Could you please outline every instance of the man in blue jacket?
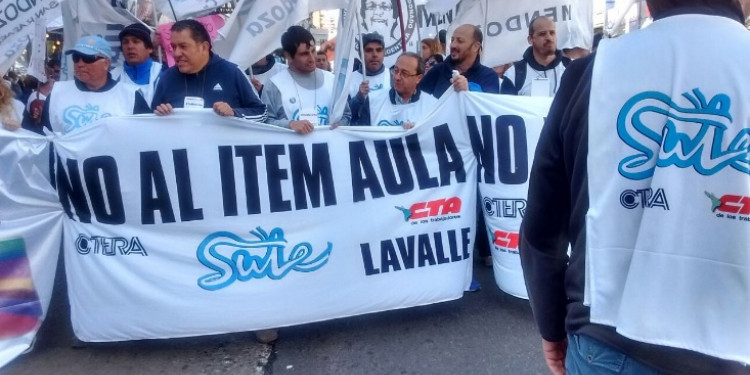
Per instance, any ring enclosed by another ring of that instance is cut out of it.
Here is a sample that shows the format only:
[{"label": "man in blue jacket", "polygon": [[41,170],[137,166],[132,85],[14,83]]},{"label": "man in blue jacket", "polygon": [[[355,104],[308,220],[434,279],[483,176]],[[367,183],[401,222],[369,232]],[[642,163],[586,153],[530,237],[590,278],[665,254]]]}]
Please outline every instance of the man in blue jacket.
[{"label": "man in blue jacket", "polygon": [[[452,85],[456,91],[478,91],[490,93],[500,93],[499,81],[493,69],[480,64],[479,60],[483,37],[481,30],[473,25],[466,24],[457,28],[452,35],[450,46],[450,56],[442,63],[437,65],[428,71],[420,83],[421,90],[438,98]],[[456,78],[452,77],[454,69],[460,73]]]},{"label": "man in blue jacket", "polygon": [[163,73],[157,85],[151,105],[156,115],[168,115],[176,108],[212,108],[219,116],[232,116],[262,122],[267,118],[266,107],[254,93],[247,78],[237,66],[214,54],[211,50],[210,36],[202,24],[194,20],[180,20],[171,27],[171,45],[173,49],[176,65]]}]

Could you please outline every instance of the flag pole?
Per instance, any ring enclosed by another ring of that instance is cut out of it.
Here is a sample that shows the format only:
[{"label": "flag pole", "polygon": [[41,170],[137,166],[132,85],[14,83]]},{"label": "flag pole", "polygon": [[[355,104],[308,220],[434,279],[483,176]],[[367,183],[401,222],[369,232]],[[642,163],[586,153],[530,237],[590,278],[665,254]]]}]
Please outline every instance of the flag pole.
[{"label": "flag pole", "polygon": [[397,0],[397,6],[399,22],[401,33],[401,38],[402,52],[406,52],[406,48],[405,29],[403,20],[403,16],[401,0]]}]

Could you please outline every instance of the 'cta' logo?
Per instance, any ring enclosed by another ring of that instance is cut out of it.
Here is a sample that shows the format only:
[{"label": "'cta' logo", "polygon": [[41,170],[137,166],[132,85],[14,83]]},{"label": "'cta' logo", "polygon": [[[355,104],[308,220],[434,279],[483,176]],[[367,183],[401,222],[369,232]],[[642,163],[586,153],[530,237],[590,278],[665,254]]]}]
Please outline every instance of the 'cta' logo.
[{"label": "'cta' logo", "polygon": [[717,211],[730,214],[750,215],[750,197],[748,197],[737,195],[724,195],[718,199],[713,193],[705,192],[706,196],[711,200],[712,208],[711,206],[712,213]]},{"label": "'cta' logo", "polygon": [[431,201],[415,203],[411,205],[409,209],[398,206],[394,207],[404,214],[404,221],[410,221],[447,216],[453,214],[459,214],[461,210],[462,202],[458,196],[446,199],[440,199]]},{"label": "'cta' logo", "polygon": [[622,192],[620,196],[620,202],[623,207],[629,209],[634,209],[639,207],[648,208],[658,207],[664,210],[669,210],[669,206],[665,192],[662,188],[658,188],[655,192],[650,188],[645,189],[633,190],[628,189]]},{"label": "'cta' logo", "polygon": [[81,255],[99,254],[104,256],[127,255],[135,255],[148,256],[146,249],[142,244],[139,238],[135,236],[128,239],[121,237],[88,236],[84,234],[79,234],[74,243],[77,253]]},{"label": "'cta' logo", "polygon": [[517,253],[519,246],[519,233],[513,232],[509,232],[501,230],[496,230],[494,233],[494,239],[493,244],[501,248],[501,251],[507,251]]},{"label": "'cta' logo", "polygon": [[228,286],[237,281],[268,278],[272,280],[280,280],[293,271],[304,272],[312,272],[318,270],[326,264],[332,249],[332,244],[328,241],[326,249],[316,254],[311,244],[307,242],[301,242],[288,250],[287,241],[281,228],[274,228],[268,233],[258,226],[255,231],[250,231],[258,240],[247,240],[233,233],[224,231],[212,233],[202,241],[197,250],[197,258],[201,263],[212,271],[198,279],[198,285],[205,290],[214,291]]}]

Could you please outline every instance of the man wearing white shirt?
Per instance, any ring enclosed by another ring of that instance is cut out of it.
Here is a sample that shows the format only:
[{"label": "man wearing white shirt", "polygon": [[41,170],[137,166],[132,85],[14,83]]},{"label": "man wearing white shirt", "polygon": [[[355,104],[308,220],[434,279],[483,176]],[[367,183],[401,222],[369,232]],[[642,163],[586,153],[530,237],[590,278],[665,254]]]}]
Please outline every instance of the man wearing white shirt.
[{"label": "man wearing white shirt", "polygon": [[361,72],[356,71],[352,73],[350,90],[349,95],[350,96],[349,105],[353,112],[357,111],[364,101],[368,94],[382,91],[387,92],[391,89],[391,78],[390,73],[383,64],[385,55],[384,48],[384,38],[379,34],[372,33],[363,35],[362,40],[363,40],[364,56],[365,61],[363,65],[364,77]]}]

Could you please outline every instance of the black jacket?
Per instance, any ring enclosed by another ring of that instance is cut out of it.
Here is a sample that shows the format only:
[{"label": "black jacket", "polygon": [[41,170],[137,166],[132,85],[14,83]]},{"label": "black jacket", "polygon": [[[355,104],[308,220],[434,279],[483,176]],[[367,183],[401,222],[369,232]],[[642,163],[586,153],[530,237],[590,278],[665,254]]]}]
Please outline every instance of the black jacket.
[{"label": "black jacket", "polygon": [[215,102],[225,102],[235,111],[235,116],[262,122],[266,120],[267,116],[266,106],[259,99],[252,90],[249,80],[237,66],[215,54],[211,53],[209,61],[202,70],[194,74],[184,74],[179,71],[178,66],[174,66],[163,72],[155,90],[151,105],[153,110],[160,104],[169,103],[174,108],[183,108],[185,96],[195,96],[203,98],[205,108],[212,108]]},{"label": "black jacket", "polygon": [[[558,92],[553,102],[537,146],[529,183],[528,204],[521,230],[520,254],[531,304],[542,337],[550,342],[564,340],[567,334],[581,334],[589,336],[617,349],[644,364],[670,374],[750,374],[750,367],[686,350],[646,344],[628,339],[616,333],[613,328],[589,323],[590,309],[583,305],[585,277],[585,218],[589,205],[587,177],[588,129],[588,111],[594,56],[573,61],[567,69]],[[689,13],[704,13],[722,15],[737,18],[734,13],[718,12],[714,9],[683,9],[662,16]],[[570,242],[571,255],[569,260],[566,251]]]},{"label": "black jacket", "polygon": [[[419,89],[438,98],[452,85],[450,82],[454,68],[452,59],[449,57],[442,63],[438,64],[427,72],[419,84]],[[480,64],[478,57],[472,66],[463,74],[470,83],[470,91],[479,91],[487,93],[500,93],[499,78],[493,69]],[[472,82],[482,90],[472,89]]]}]

